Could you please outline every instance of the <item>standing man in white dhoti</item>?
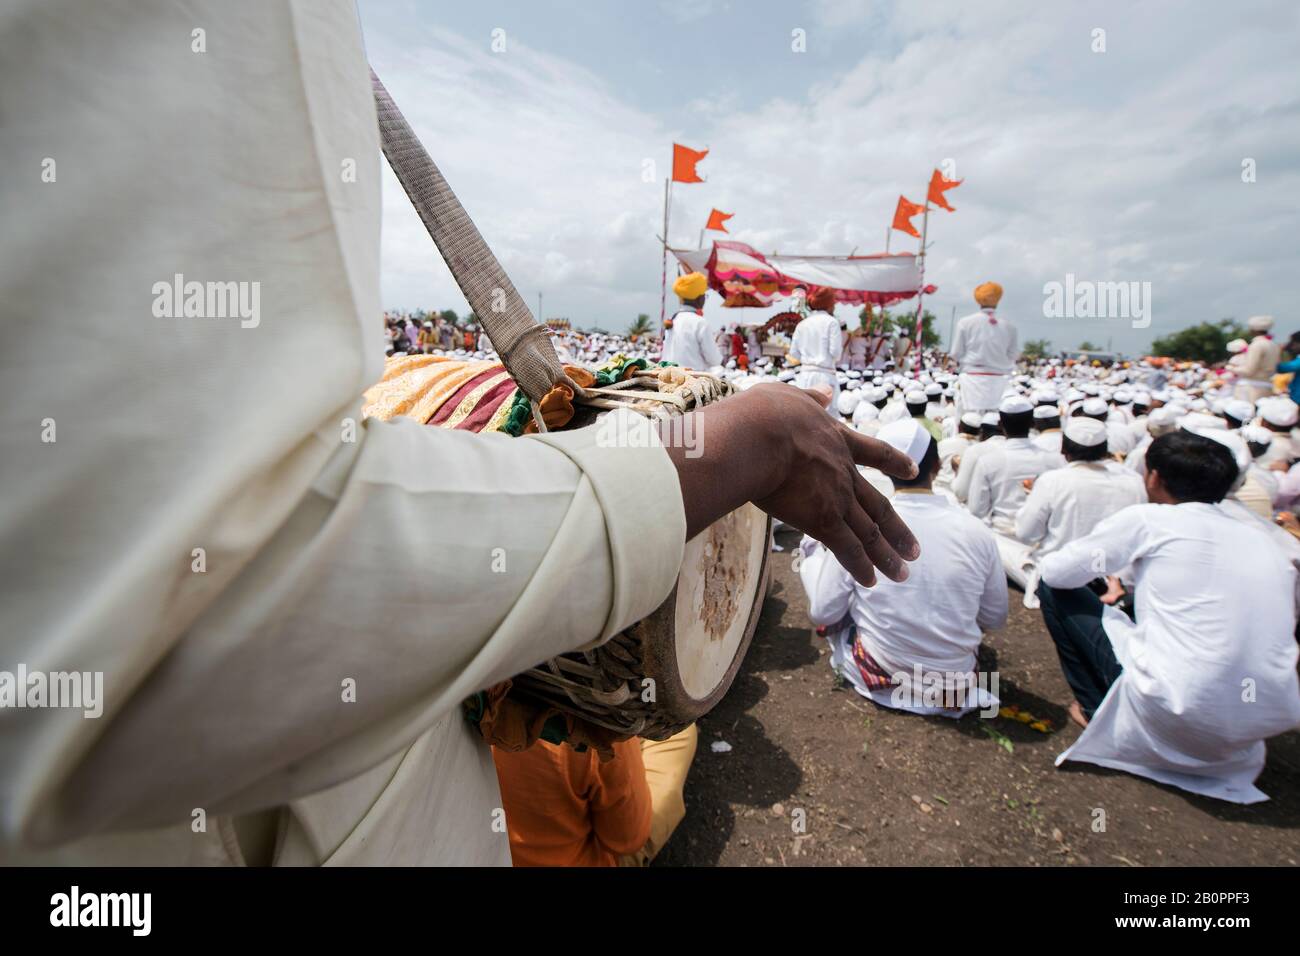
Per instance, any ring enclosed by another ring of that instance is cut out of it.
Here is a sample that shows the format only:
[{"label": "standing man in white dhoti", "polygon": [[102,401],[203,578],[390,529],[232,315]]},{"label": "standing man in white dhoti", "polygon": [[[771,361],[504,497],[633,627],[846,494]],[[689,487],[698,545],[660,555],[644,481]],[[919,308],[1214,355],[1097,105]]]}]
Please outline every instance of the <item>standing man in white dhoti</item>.
[{"label": "standing man in white dhoti", "polygon": [[[905,574],[916,543],[853,467],[873,464],[908,479],[917,469],[905,456],[830,420],[813,396],[793,388],[757,388],[692,413],[708,440],[697,457],[657,442],[647,419],[626,418],[629,440],[612,447],[597,427],[514,438],[362,418],[362,392],[384,372],[380,286],[381,151],[376,107],[354,4],[337,0],[281,0],[201,6],[208,52],[194,52],[195,6],[154,0],[73,4],[27,0],[0,13],[0,203],[6,226],[0,236],[0,680],[0,863],[510,864],[490,748],[460,712],[465,698],[556,654],[598,644],[657,608],[678,580],[685,540],[747,498],[829,544],[858,581]],[[61,707],[10,707],[17,669],[32,676],[95,679],[103,691]],[[211,306],[219,283],[240,301]],[[199,290],[168,303],[181,278]],[[43,157],[57,157],[57,174],[42,182]],[[95,346],[69,355],[67,337]]]},{"label": "standing man in white dhoti", "polygon": [[949,356],[959,364],[960,374],[957,390],[957,414],[969,411],[984,413],[997,410],[1019,354],[1017,330],[1012,323],[996,314],[996,308],[1002,296],[1002,287],[995,282],[986,282],[974,289],[974,298],[982,309],[959,320]]},{"label": "standing man in white dhoti", "polygon": [[795,383],[800,388],[826,387],[832,394],[830,410],[833,415],[840,387],[836,367],[843,350],[842,330],[834,315],[835,303],[834,290],[827,288],[820,288],[808,297],[809,315],[800,321],[792,334],[789,358],[798,361]]}]

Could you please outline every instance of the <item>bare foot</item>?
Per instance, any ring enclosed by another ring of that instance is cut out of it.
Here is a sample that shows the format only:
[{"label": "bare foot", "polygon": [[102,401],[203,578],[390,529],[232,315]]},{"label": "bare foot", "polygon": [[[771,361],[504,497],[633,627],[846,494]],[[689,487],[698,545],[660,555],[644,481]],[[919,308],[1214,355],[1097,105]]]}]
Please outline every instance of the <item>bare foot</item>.
[{"label": "bare foot", "polygon": [[1081,706],[1077,700],[1070,702],[1067,712],[1070,719],[1081,728],[1086,728],[1089,722],[1087,717],[1083,713]]}]

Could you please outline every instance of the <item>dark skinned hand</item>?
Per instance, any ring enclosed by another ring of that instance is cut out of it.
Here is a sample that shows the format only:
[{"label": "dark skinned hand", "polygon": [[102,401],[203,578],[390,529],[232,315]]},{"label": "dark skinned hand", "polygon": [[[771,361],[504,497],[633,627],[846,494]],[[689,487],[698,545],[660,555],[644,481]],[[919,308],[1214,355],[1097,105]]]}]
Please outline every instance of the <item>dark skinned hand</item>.
[{"label": "dark skinned hand", "polygon": [[821,389],[805,390],[779,384],[762,384],[692,413],[697,444],[693,450],[672,443],[670,430],[661,431],[680,480],[689,538],[747,501],[825,544],[856,580],[869,587],[875,583],[875,569],[894,581],[907,578],[907,562],[919,556],[919,545],[885,498],[860,476],[856,465],[872,466],[893,477],[914,478],[917,467],[901,451],[856,432],[826,413],[830,393]]}]

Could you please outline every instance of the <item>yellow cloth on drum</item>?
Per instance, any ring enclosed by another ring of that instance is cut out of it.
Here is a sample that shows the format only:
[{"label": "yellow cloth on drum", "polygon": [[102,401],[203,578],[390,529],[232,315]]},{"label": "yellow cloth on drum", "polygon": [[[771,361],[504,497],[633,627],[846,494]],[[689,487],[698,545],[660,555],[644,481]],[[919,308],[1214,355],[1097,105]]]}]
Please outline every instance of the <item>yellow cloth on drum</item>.
[{"label": "yellow cloth on drum", "polygon": [[384,376],[364,393],[363,417],[386,421],[399,417],[409,418],[421,424],[427,423],[437,412],[444,402],[469,380],[489,369],[493,363],[478,361],[464,361],[435,356],[405,356],[386,360]]},{"label": "yellow cloth on drum", "polygon": [[647,783],[651,793],[652,813],[650,837],[640,851],[619,858],[619,866],[647,866],[663,848],[685,815],[684,786],[697,746],[698,734],[697,725],[693,724],[664,741],[641,739],[641,745]]}]

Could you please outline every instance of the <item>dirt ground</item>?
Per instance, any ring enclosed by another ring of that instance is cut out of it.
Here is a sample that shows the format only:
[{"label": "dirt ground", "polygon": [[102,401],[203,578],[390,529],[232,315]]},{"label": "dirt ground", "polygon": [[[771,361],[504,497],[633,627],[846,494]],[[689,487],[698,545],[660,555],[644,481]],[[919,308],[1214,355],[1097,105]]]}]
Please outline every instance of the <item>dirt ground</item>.
[{"label": "dirt ground", "polygon": [[[1267,766],[1257,783],[1273,800],[1246,808],[1205,799],[1127,775],[1081,764],[1054,767],[1054,760],[1080,733],[1063,711],[1071,697],[1039,613],[1022,608],[1020,592],[1012,590],[1009,624],[985,637],[980,668],[999,671],[1001,702],[1049,719],[1056,730],[1046,735],[1006,717],[926,718],[884,709],[838,685],[827,661],[826,643],[808,626],[805,598],[788,552],[773,554],[773,583],[749,655],[726,699],[699,723],[700,743],[686,788],[687,816],[656,862],[660,865],[802,866],[865,865],[1296,865],[1300,857],[1300,732],[1270,740]],[[798,537],[784,532],[777,540],[789,549]],[[711,744],[726,741],[731,750],[715,753]]]}]

